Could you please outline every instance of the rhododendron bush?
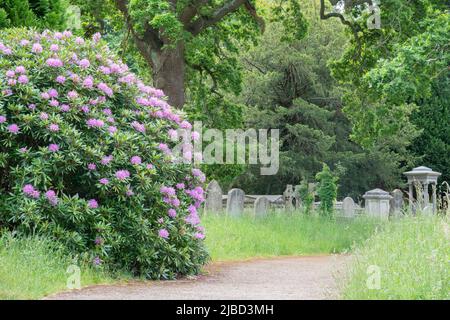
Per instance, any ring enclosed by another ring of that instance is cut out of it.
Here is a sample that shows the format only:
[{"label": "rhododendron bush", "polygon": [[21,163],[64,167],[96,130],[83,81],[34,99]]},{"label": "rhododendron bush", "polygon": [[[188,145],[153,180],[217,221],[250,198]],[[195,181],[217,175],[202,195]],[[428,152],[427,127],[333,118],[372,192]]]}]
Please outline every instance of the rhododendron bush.
[{"label": "rhododendron bush", "polygon": [[45,234],[63,243],[80,257],[97,265],[116,270],[125,270],[151,278],[172,278],[179,274],[195,274],[207,258],[203,242],[204,234],[197,212],[203,200],[204,174],[191,166],[174,160],[171,150],[173,142],[168,133],[181,128],[190,129],[191,125],[182,119],[182,115],[167,104],[161,91],[145,85],[109,50],[98,34],[87,40],[74,36],[68,31],[62,33],[46,31],[42,33],[23,29],[12,29],[0,31],[0,228],[13,230],[21,234]]}]

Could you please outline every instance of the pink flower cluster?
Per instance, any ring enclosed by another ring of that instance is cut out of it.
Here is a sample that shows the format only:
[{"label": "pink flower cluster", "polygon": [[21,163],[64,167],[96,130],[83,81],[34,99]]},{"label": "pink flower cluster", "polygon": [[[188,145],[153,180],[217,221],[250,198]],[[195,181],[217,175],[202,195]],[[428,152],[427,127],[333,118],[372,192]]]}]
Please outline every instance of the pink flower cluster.
[{"label": "pink flower cluster", "polygon": [[104,126],[105,125],[104,121],[99,119],[95,119],[91,118],[86,121],[87,126],[90,128],[100,128]]},{"label": "pink flower cluster", "polygon": [[40,197],[40,192],[34,188],[31,184],[28,184],[24,186],[22,190],[24,194],[28,196],[29,197],[36,199]]},{"label": "pink flower cluster", "polygon": [[56,195],[55,191],[51,190],[48,190],[45,195],[47,199],[52,206],[56,206],[58,202],[58,199]]}]

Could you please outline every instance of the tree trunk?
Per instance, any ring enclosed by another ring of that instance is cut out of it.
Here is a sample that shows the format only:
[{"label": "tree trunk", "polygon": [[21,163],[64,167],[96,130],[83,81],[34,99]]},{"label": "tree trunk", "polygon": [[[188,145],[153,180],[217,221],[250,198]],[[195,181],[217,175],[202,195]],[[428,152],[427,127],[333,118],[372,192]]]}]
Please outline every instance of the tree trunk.
[{"label": "tree trunk", "polygon": [[151,56],[153,64],[153,78],[155,87],[164,91],[165,95],[168,96],[170,105],[177,108],[182,108],[185,102],[185,68],[184,49],[184,45],[181,41],[173,48],[167,48],[152,52]]}]

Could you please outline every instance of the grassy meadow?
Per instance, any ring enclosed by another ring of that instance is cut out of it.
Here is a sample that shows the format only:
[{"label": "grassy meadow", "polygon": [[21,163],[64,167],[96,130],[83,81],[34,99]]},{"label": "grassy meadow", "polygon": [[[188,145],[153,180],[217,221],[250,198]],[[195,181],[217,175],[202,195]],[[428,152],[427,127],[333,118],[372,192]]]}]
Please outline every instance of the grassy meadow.
[{"label": "grassy meadow", "polygon": [[[421,299],[450,299],[450,230],[448,217],[436,217],[418,216],[416,217],[407,217],[387,224],[381,232],[377,232],[354,252],[354,257],[347,279],[342,279],[342,294],[344,299]],[[374,269],[370,266],[375,266],[379,271],[379,286],[373,286]],[[370,276],[369,287],[367,282]]]},{"label": "grassy meadow", "polygon": [[383,224],[382,222],[360,217],[351,221],[341,220],[332,220],[324,218],[307,216],[298,214],[274,213],[262,218],[256,219],[248,215],[237,218],[221,215],[208,215],[203,217],[202,221],[207,231],[206,244],[213,261],[239,260],[260,257],[290,256],[338,253],[347,253],[356,245],[371,236],[375,229]]},{"label": "grassy meadow", "polygon": [[[54,243],[42,238],[22,238],[12,237],[10,233],[5,233],[0,238],[0,300],[9,299],[37,299],[56,292],[67,290],[67,283],[70,273],[66,273],[68,266],[73,265],[73,260],[65,254],[63,249]],[[81,286],[103,283],[111,283],[114,281],[112,277],[100,270],[95,270],[89,266],[80,266],[81,274]]]}]

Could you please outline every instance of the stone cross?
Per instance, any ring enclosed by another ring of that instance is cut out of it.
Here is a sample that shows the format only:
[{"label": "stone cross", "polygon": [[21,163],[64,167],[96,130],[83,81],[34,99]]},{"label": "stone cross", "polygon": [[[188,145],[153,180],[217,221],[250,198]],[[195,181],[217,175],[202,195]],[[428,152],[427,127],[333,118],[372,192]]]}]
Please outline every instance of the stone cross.
[{"label": "stone cross", "polygon": [[210,213],[217,214],[223,212],[222,196],[223,194],[222,190],[220,186],[216,180],[212,180],[208,185],[206,189],[205,211],[206,213]]},{"label": "stone cross", "polygon": [[355,217],[355,208],[356,208],[354,200],[350,197],[346,197],[343,201],[342,206],[343,212],[343,216],[347,218],[351,218]]},{"label": "stone cross", "polygon": [[391,193],[393,198],[390,201],[390,215],[393,216],[397,216],[401,215],[401,210],[403,209],[404,201],[403,197],[403,193],[401,190],[397,189],[396,189]]},{"label": "stone cross", "polygon": [[243,190],[239,189],[232,189],[228,192],[227,203],[227,213],[231,216],[237,216],[235,217],[242,215],[244,210],[244,204],[245,194]]},{"label": "stone cross", "polygon": [[293,186],[291,185],[287,185],[287,187],[283,194],[283,198],[285,205],[285,210],[289,212],[292,211],[293,211],[293,203],[294,195]]},{"label": "stone cross", "polygon": [[263,196],[259,196],[254,203],[254,213],[255,217],[260,217],[265,216],[267,215],[270,208],[270,203],[268,198]]}]

